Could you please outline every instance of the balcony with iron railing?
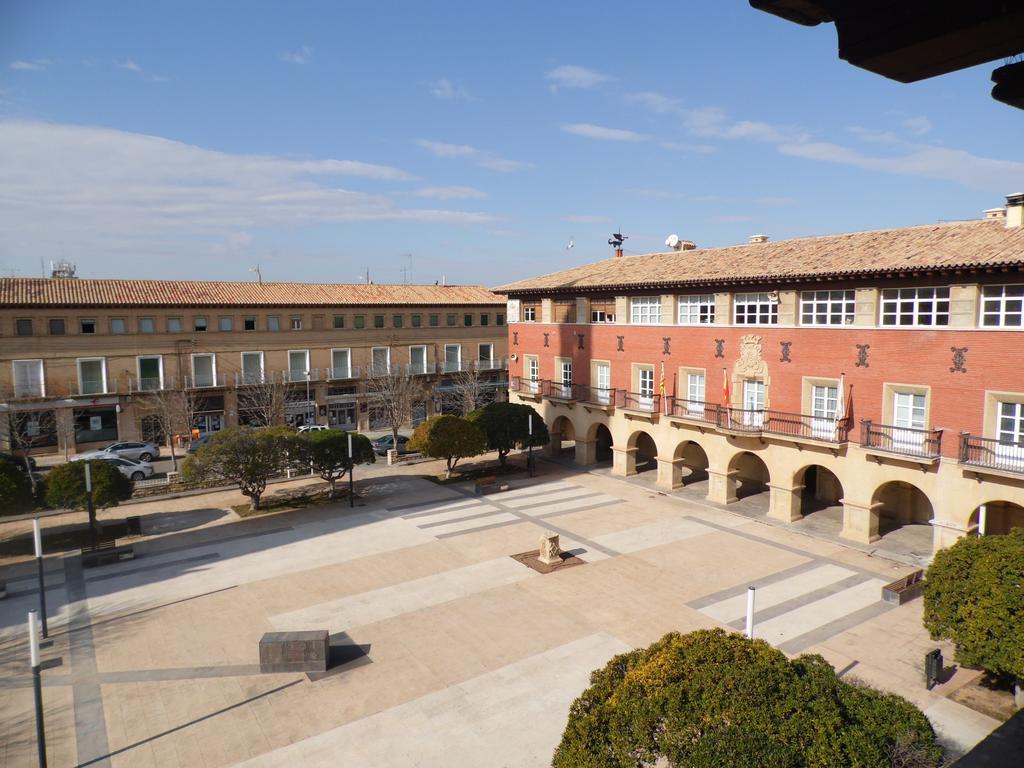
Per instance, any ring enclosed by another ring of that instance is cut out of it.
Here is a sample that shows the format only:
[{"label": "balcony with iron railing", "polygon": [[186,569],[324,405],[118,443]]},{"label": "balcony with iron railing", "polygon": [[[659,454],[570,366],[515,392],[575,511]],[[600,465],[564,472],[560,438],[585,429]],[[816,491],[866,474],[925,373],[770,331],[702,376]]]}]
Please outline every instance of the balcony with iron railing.
[{"label": "balcony with iron railing", "polygon": [[99,395],[113,394],[117,392],[117,388],[116,379],[110,379],[105,382],[101,380],[93,380],[88,379],[78,382],[72,393],[80,396]]},{"label": "balcony with iron railing", "polygon": [[660,412],[661,402],[661,398],[660,394],[641,392],[642,393],[624,392],[622,398],[622,408],[626,410],[651,416],[657,416]]},{"label": "balcony with iron railing", "polygon": [[549,380],[542,381],[541,394],[545,398],[562,402],[571,402],[575,400],[575,394],[573,384],[569,382]]},{"label": "balcony with iron railing", "polygon": [[478,370],[488,371],[489,370],[503,370],[507,368],[507,359],[479,359],[476,364]]},{"label": "balcony with iron railing", "polygon": [[973,468],[1017,475],[1024,474],[1024,441],[986,438],[966,433],[960,433],[960,463]]},{"label": "balcony with iron railing", "polygon": [[307,380],[311,382],[316,382],[320,380],[320,370],[314,368],[309,370],[303,369],[289,369],[280,372],[280,380],[285,383],[305,383]]},{"label": "balcony with iron railing", "polygon": [[226,375],[223,373],[217,373],[216,375],[210,374],[205,375],[187,376],[184,377],[184,385],[185,389],[198,389],[224,387],[226,386]]},{"label": "balcony with iron railing", "polygon": [[513,376],[509,380],[509,391],[524,396],[538,398],[541,393],[544,380],[536,379],[531,379],[527,377]]},{"label": "balcony with iron railing", "polygon": [[716,427],[719,431],[729,434],[735,434],[756,436],[762,433],[765,421],[765,411],[761,409],[735,408],[722,406],[718,406],[716,414]]},{"label": "balcony with iron railing", "polygon": [[588,385],[575,384],[574,387],[574,399],[583,403],[604,408],[613,408],[622,405],[623,399],[623,391],[607,387],[596,387]]},{"label": "balcony with iron railing", "polygon": [[343,367],[333,367],[325,369],[325,375],[328,380],[346,380],[357,379],[361,377],[361,368],[353,366],[347,366]]},{"label": "balcony with iron railing", "polygon": [[766,409],[761,432],[767,434],[785,436],[808,441],[832,443],[845,443],[848,439],[848,421],[842,418],[791,413]]},{"label": "balcony with iron railing", "polygon": [[719,405],[685,398],[669,397],[667,415],[672,418],[680,419],[714,425],[718,423],[718,415]]},{"label": "balcony with iron railing", "polygon": [[437,362],[421,362],[409,363],[406,367],[407,374],[411,376],[426,375],[431,375],[437,373]]},{"label": "balcony with iron railing", "polygon": [[177,389],[177,383],[175,379],[171,377],[135,377],[129,376],[127,380],[128,388],[128,394],[132,394],[138,392],[151,392]]},{"label": "balcony with iron railing", "polygon": [[869,420],[861,420],[861,446],[870,453],[877,455],[885,454],[905,457],[930,463],[938,460],[941,454],[942,429],[921,429],[899,426],[877,424]]}]

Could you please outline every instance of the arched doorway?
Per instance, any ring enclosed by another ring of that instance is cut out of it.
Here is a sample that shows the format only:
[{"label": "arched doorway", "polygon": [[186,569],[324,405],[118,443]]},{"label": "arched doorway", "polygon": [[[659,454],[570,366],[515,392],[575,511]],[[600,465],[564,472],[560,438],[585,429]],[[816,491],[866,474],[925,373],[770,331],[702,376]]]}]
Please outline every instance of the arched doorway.
[{"label": "arched doorway", "polygon": [[915,486],[902,481],[890,481],[877,488],[872,497],[872,514],[877,516],[880,547],[917,555],[929,555],[933,549],[933,535],[930,522],[934,514],[933,507],[927,495]]},{"label": "arched doorway", "polygon": [[558,416],[553,422],[549,431],[550,437],[550,452],[553,457],[558,457],[564,453],[571,454],[575,452],[575,442],[576,440],[574,424],[565,416]]},{"label": "arched doorway", "polygon": [[738,500],[764,493],[766,496],[769,489],[770,475],[768,468],[761,458],[750,452],[743,452],[734,456],[729,463],[729,473],[735,477],[736,487],[735,495]]},{"label": "arched doorway", "polygon": [[611,464],[613,461],[613,439],[610,430],[603,424],[597,424],[593,430],[592,438],[595,443],[595,459],[598,464]]},{"label": "arched doorway", "polygon": [[[1013,527],[1024,527],[1024,506],[1006,501],[992,501],[984,504],[986,512],[985,516],[984,535],[1007,535]],[[975,509],[971,516],[969,524],[980,536],[980,507]]]},{"label": "arched doorway", "polygon": [[808,528],[831,534],[838,535],[842,529],[844,512],[842,502],[844,491],[839,479],[832,471],[820,465],[810,465],[798,471],[794,477],[794,486],[802,486],[799,511],[802,517],[797,521]]},{"label": "arched doorway", "polygon": [[702,483],[707,483],[709,462],[707,454],[699,444],[693,441],[684,441],[677,446],[673,456],[675,466],[673,468],[673,486],[681,485],[686,488]]},{"label": "arched doorway", "polygon": [[629,439],[627,448],[635,449],[634,459],[636,474],[657,469],[657,446],[653,438],[644,431],[636,431]]}]

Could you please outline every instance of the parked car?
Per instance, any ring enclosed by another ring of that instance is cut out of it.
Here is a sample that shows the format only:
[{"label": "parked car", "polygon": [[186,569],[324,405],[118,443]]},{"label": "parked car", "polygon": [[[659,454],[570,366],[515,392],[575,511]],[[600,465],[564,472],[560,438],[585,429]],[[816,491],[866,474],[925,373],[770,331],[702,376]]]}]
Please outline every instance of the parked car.
[{"label": "parked car", "polygon": [[329,429],[328,425],[320,424],[301,425],[297,430],[299,434],[300,433],[315,432],[325,431]]},{"label": "parked car", "polygon": [[154,472],[153,466],[148,462],[141,462],[123,458],[111,453],[101,454],[103,455],[88,458],[83,460],[98,460],[107,461],[114,464],[117,468],[124,476],[133,481],[138,481],[146,479],[152,476]]},{"label": "parked car", "polygon": [[[8,453],[0,453],[0,461],[10,464],[20,471],[26,472],[25,458]],[[28,462],[32,472],[36,472],[36,462],[34,458],[29,457]]]},{"label": "parked car", "polygon": [[100,449],[85,452],[74,456],[74,460],[106,458],[103,454],[112,455],[127,459],[149,462],[160,456],[159,447],[152,443],[140,442],[118,442]]},{"label": "parked car", "polygon": [[186,454],[194,454],[208,442],[213,433],[204,433],[194,440],[191,441]]},{"label": "parked car", "polygon": [[378,438],[371,442],[374,452],[378,455],[382,456],[386,455],[388,450],[397,447],[398,454],[404,454],[408,452],[408,445],[409,437],[404,435],[399,435],[397,445],[395,444],[393,435],[389,434]]}]

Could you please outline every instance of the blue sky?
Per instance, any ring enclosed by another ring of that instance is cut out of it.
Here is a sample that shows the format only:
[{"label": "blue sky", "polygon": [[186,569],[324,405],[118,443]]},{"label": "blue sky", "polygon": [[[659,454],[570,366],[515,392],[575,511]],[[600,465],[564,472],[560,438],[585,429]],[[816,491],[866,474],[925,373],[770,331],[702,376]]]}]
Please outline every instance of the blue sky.
[{"label": "blue sky", "polygon": [[411,280],[496,284],[608,257],[607,236],[622,227],[629,252],[660,250],[670,232],[706,246],[736,244],[762,231],[775,239],[976,217],[1024,186],[1023,113],[991,100],[988,65],[910,86],[892,82],[838,61],[834,27],[802,28],[753,10],[746,1],[617,3],[547,2],[202,3],[52,2],[0,3],[0,274],[39,275],[42,262],[64,257],[77,263],[82,276],[247,280],[258,263],[266,280],[355,282],[367,268],[375,282],[401,282],[411,253]]}]

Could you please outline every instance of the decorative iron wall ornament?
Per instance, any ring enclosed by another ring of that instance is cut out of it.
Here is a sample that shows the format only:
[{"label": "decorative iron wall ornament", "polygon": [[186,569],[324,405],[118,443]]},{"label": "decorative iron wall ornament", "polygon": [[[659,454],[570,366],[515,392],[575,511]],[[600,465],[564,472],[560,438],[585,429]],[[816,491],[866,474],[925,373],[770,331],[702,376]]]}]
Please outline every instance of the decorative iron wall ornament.
[{"label": "decorative iron wall ornament", "polygon": [[584,338],[585,338],[584,334],[576,334],[578,341],[578,349],[583,351],[584,347]]},{"label": "decorative iron wall ornament", "polygon": [[856,346],[858,350],[857,356],[856,367],[869,367],[868,358],[868,351],[870,348],[870,344],[857,344]]},{"label": "decorative iron wall ornament", "polygon": [[792,341],[780,341],[781,352],[780,357],[780,362],[787,363],[791,363],[792,361],[790,356],[791,352]]},{"label": "decorative iron wall ornament", "polygon": [[671,341],[670,337],[662,337],[663,345],[663,354],[667,355],[671,355],[671,349],[670,347]]},{"label": "decorative iron wall ornament", "polygon": [[617,351],[624,352],[624,336],[618,334],[617,339]]},{"label": "decorative iron wall ornament", "polygon": [[725,339],[719,339],[715,338],[715,349],[714,358],[724,358],[724,351]]},{"label": "decorative iron wall ornament", "polygon": [[953,366],[949,368],[951,373],[959,372],[962,373],[966,373],[967,371],[965,364],[968,347],[950,347],[953,354],[952,363],[953,361]]},{"label": "decorative iron wall ornament", "polygon": [[519,344],[518,337],[518,333],[517,331],[513,331],[513,346],[518,346]]},{"label": "decorative iron wall ornament", "polygon": [[543,340],[544,338],[543,345],[545,347],[549,347],[549,332],[544,332],[543,335]]}]

